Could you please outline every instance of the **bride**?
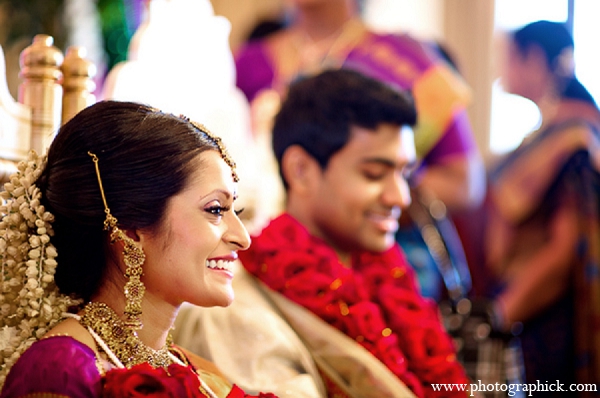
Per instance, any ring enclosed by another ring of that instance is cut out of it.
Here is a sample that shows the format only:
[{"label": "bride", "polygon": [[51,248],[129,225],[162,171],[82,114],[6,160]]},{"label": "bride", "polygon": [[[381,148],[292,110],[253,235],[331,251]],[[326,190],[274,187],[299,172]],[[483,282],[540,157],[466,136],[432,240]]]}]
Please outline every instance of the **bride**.
[{"label": "bride", "polygon": [[228,306],[234,298],[231,268],[239,250],[248,249],[250,239],[235,210],[237,176],[234,163],[219,139],[202,126],[182,116],[174,116],[137,103],[104,101],[86,108],[61,128],[50,147],[46,158],[32,153],[6,185],[0,230],[0,250],[3,278],[0,306],[2,312],[1,327],[0,397],[46,396],[77,397],[126,396],[128,391],[166,392],[171,396],[211,397],[243,397],[247,395],[227,381],[213,364],[174,345],[170,339],[170,330],[181,304],[186,301],[199,306]]}]

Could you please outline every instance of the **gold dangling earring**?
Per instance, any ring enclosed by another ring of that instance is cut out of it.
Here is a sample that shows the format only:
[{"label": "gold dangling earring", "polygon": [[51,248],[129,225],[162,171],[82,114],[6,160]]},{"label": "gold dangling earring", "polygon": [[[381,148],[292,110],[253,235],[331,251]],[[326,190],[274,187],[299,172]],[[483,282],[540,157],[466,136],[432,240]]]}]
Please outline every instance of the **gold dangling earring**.
[{"label": "gold dangling earring", "polygon": [[[134,330],[140,330],[143,326],[141,319],[142,310],[141,308],[142,298],[146,289],[140,279],[143,272],[142,266],[145,260],[145,254],[141,248],[136,245],[132,239],[127,236],[119,229],[117,230],[118,238],[124,242],[124,248],[123,252],[126,268],[125,275],[129,278],[124,288],[126,300],[126,305],[124,311],[126,318],[125,325]],[[111,240],[114,241],[113,235],[115,231],[111,232]]]},{"label": "gold dangling earring", "polygon": [[97,156],[88,151],[88,155],[91,156],[94,163],[99,186],[103,202],[105,208],[106,218],[104,222],[104,229],[110,231],[111,244],[119,240],[124,243],[123,255],[126,268],[125,275],[128,279],[124,287],[126,302],[124,312],[125,318],[125,325],[133,330],[140,330],[143,326],[141,319],[142,310],[141,307],[142,298],[145,292],[145,288],[140,278],[143,272],[142,266],[145,261],[145,254],[141,248],[137,246],[133,240],[117,227],[117,219],[111,215],[105,196],[101,179]]}]

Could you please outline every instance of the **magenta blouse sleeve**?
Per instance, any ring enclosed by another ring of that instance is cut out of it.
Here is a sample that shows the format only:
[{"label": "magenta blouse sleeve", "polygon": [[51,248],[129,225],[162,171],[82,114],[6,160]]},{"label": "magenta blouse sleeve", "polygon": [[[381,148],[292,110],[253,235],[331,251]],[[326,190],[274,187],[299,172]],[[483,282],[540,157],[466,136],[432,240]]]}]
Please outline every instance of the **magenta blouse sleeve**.
[{"label": "magenta blouse sleeve", "polygon": [[101,392],[101,377],[96,365],[96,361],[94,353],[89,347],[68,336],[57,336],[41,340],[33,344],[29,349],[24,352],[17,362],[11,369],[1,393],[0,398],[21,397],[35,393],[54,394],[58,396],[73,397],[99,397]]}]

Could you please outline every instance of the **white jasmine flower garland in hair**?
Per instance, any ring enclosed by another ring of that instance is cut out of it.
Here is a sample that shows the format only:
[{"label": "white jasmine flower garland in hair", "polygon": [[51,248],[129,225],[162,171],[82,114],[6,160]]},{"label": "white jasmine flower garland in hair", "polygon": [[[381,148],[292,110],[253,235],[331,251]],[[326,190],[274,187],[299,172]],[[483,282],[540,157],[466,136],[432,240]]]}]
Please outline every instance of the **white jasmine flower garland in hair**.
[{"label": "white jasmine flower garland in hair", "polygon": [[10,368],[27,348],[60,321],[69,307],[81,303],[60,293],[54,282],[54,276],[57,264],[56,259],[57,253],[49,238],[53,235],[51,223],[55,218],[40,203],[41,193],[35,182],[41,174],[46,162],[46,156],[40,157],[32,150],[26,159],[18,164],[18,171],[10,177],[10,181],[4,185],[5,190],[0,195],[2,202],[0,209],[0,258],[2,274],[0,289],[0,389],[3,384]]}]

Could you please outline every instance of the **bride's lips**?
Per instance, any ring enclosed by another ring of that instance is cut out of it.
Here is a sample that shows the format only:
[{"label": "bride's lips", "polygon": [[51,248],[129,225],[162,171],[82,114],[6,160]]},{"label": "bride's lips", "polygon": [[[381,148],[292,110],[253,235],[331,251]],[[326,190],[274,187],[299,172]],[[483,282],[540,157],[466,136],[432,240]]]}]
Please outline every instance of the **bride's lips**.
[{"label": "bride's lips", "polygon": [[233,272],[233,264],[236,259],[237,261],[237,255],[238,254],[235,253],[225,256],[211,258],[206,260],[206,265],[209,269],[220,270],[224,270],[229,272]]}]

